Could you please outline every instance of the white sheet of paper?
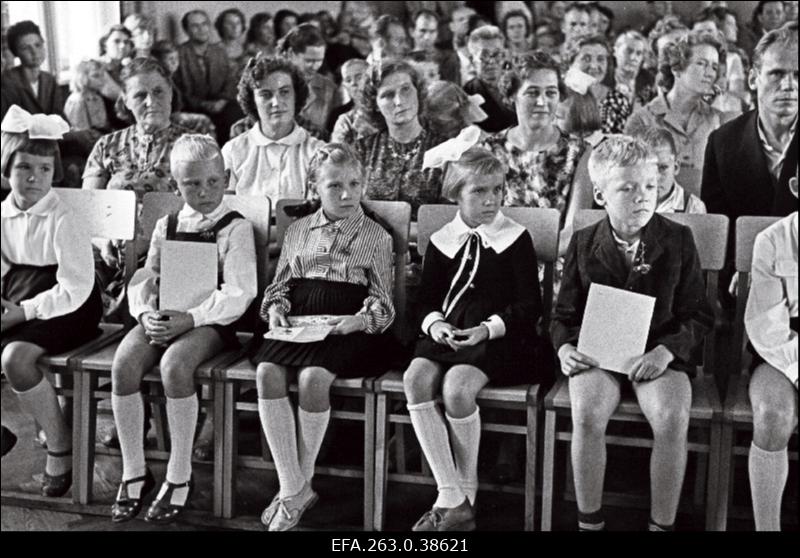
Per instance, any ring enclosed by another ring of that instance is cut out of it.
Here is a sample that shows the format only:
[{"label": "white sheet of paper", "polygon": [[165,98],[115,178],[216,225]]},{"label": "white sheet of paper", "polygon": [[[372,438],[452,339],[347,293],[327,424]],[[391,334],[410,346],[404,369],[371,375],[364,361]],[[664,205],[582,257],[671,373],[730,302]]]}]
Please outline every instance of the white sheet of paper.
[{"label": "white sheet of paper", "polygon": [[326,325],[331,320],[346,316],[332,315],[304,315],[302,316],[288,316],[287,319],[291,326]]},{"label": "white sheet of paper", "polygon": [[326,338],[330,332],[334,329],[334,326],[322,325],[305,325],[307,326],[289,327],[281,327],[273,329],[264,334],[264,339],[298,343],[310,343],[320,341]]},{"label": "white sheet of paper", "polygon": [[654,297],[593,283],[590,287],[578,341],[577,351],[599,362],[600,368],[620,373],[626,373],[628,362],[644,354],[655,303]]},{"label": "white sheet of paper", "polygon": [[159,300],[159,309],[166,310],[186,311],[201,303],[217,289],[218,275],[217,243],[165,240],[162,246]]}]

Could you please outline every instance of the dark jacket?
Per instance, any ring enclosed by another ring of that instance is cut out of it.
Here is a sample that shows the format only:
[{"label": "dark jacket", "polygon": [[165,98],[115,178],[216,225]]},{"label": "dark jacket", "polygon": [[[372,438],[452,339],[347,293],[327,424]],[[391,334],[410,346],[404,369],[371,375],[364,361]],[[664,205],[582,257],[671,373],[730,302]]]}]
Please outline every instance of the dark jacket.
[{"label": "dark jacket", "polygon": [[193,111],[206,112],[205,103],[221,100],[235,100],[237,83],[236,79],[225,50],[217,44],[209,44],[204,57],[200,57],[194,51],[190,42],[185,42],[178,47],[180,65],[174,77],[176,85],[182,93],[187,108]]},{"label": "dark jacket", "polygon": [[36,95],[24,76],[22,66],[16,66],[3,72],[0,87],[1,96],[0,120],[4,117],[10,106],[15,104],[32,114],[56,114],[63,117],[64,99],[59,89],[54,76],[42,70],[39,75],[39,91]]},{"label": "dark jacket", "polygon": [[769,171],[768,162],[759,138],[757,127],[758,115],[756,109],[743,114],[720,127],[710,135],[706,147],[700,199],[706,204],[707,212],[725,215],[730,219],[730,227],[726,268],[720,275],[720,291],[724,300],[733,270],[733,262],[735,251],[735,221],[741,216],[786,216],[798,209],[798,202],[789,189],[789,180],[795,173],[798,162],[798,140],[796,131],[792,141],[779,178],[777,182]]},{"label": "dark jacket", "polygon": [[675,358],[670,367],[694,375],[696,365],[700,364],[697,351],[714,322],[713,310],[706,297],[704,279],[692,233],[689,228],[655,214],[649,223],[643,228],[641,238],[645,248],[644,263],[651,265],[649,272],[628,271],[623,257],[619,252],[613,239],[610,221],[606,218],[596,224],[578,231],[574,235],[567,252],[559,295],[552,319],[551,334],[556,351],[565,343],[577,344],[590,285],[594,282],[655,297],[656,301],[646,347],[648,351],[661,344],[671,351]]}]

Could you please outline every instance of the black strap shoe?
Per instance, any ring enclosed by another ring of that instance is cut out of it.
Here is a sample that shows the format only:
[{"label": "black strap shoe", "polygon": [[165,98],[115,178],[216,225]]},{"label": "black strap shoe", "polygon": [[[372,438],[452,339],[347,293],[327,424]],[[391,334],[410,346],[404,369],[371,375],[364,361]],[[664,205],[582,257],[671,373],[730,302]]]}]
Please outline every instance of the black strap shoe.
[{"label": "black strap shoe", "polygon": [[[147,469],[146,474],[126,481],[122,481],[119,487],[115,502],[112,506],[111,513],[111,518],[113,522],[118,523],[129,521],[138,515],[141,509],[143,498],[152,491],[156,483],[151,471]],[[129,487],[138,483],[143,483],[138,498],[130,498]]]}]

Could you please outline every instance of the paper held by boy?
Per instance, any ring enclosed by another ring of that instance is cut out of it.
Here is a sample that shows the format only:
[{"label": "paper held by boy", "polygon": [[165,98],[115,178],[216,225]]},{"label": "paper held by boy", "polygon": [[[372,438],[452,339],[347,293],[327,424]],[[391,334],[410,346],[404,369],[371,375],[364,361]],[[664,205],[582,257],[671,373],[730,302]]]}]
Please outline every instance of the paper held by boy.
[{"label": "paper held by boy", "polygon": [[578,341],[577,351],[598,361],[600,369],[626,374],[632,360],[644,355],[655,304],[655,297],[645,295],[604,285],[593,283],[590,287]]},{"label": "paper held by boy", "polygon": [[201,242],[166,240],[162,243],[159,294],[159,309],[185,312],[197,306],[207,299],[218,287],[218,263],[217,244],[213,242]]},{"label": "paper held by boy", "polygon": [[287,317],[291,327],[279,327],[271,330],[264,334],[265,339],[289,342],[302,343],[310,343],[324,340],[335,327],[335,326],[328,323],[332,320],[344,317],[345,316],[325,315],[308,315],[306,316],[291,316]]}]

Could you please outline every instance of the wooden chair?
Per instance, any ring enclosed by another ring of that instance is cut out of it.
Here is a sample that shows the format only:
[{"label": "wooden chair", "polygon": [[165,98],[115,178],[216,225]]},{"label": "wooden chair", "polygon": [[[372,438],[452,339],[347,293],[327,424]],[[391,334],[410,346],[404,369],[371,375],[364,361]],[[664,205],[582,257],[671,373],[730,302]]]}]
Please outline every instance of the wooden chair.
[{"label": "wooden chair", "polygon": [[[699,374],[692,382],[692,403],[690,415],[690,440],[688,446],[689,452],[699,453],[698,472],[695,485],[695,507],[706,500],[705,521],[708,529],[713,528],[719,466],[719,443],[721,435],[722,408],[713,375],[714,368],[713,333],[709,333],[704,346],[704,364]],[[567,378],[562,375],[545,398],[545,426],[542,531],[550,531],[552,526],[556,441],[571,441],[571,405]],[[717,299],[717,275],[724,263],[728,225],[727,217],[716,215],[665,214],[665,216],[692,229],[702,268],[706,275],[706,294],[710,302]],[[629,396],[622,399],[617,410],[611,418],[610,423],[647,423],[635,398]],[[651,437],[621,435],[606,435],[606,444],[631,447],[652,447]],[[575,217],[575,231],[593,224],[606,216],[605,210],[582,210]],[[605,499],[607,504],[647,505],[642,499],[616,495]],[[695,430],[703,434],[695,441],[691,439]],[[568,468],[571,472],[569,457],[567,457]],[[709,461],[706,468],[706,456]]]},{"label": "wooden chair", "polygon": [[[245,456],[239,454],[239,412],[258,412],[257,404],[237,400],[237,395],[245,385],[252,386],[256,378],[256,368],[247,357],[220,371],[217,378],[222,391],[224,419],[219,426],[224,432],[223,469],[225,473],[222,514],[225,518],[232,518],[236,512],[236,489],[238,468],[261,469],[275,469],[265,448],[262,456]],[[356,378],[352,379],[335,379],[331,389],[332,395],[364,400],[363,412],[332,409],[331,418],[364,422],[364,470],[316,466],[317,473],[353,478],[364,478],[364,530],[372,530],[372,493],[374,468],[373,457],[375,422],[375,395],[372,388],[373,379]],[[394,296],[396,311],[395,325],[401,323],[405,304],[405,255],[408,249],[408,237],[411,209],[406,202],[364,201],[366,207],[382,218],[392,230],[395,257],[394,274]],[[280,200],[276,206],[277,247],[281,248],[286,230],[294,219],[286,215],[284,208],[302,203],[302,200]],[[292,385],[291,390],[296,393],[297,385]]]},{"label": "wooden chair", "polygon": [[[481,430],[526,436],[526,465],[524,487],[520,488],[480,483],[480,489],[524,494],[524,524],[526,530],[533,530],[535,523],[534,509],[537,455],[537,439],[539,399],[539,385],[525,385],[510,387],[496,388],[489,386],[480,392],[478,399],[481,408],[509,409],[525,413],[525,425],[484,422]],[[405,402],[405,397],[401,372],[394,371],[386,374],[376,381],[377,404],[376,408],[374,526],[378,530],[384,528],[387,482],[391,480],[419,484],[435,485],[434,480],[428,474],[388,474],[389,424],[396,424],[396,431],[411,423],[408,414],[391,412],[391,405],[397,402]],[[553,269],[558,251],[559,213],[553,209],[510,207],[501,209],[503,213],[526,227],[532,235],[538,261],[546,266],[543,284],[543,331],[548,329],[553,290]],[[418,216],[418,252],[424,254],[432,234],[454,218],[459,207],[452,205],[425,205],[420,208]]]},{"label": "wooden chair", "polygon": [[[745,335],[744,316],[749,292],[754,240],[759,233],[780,219],[776,217],[747,217],[739,217],[736,223],[736,248],[735,263],[739,278],[737,286],[736,315],[734,323],[734,345],[733,374],[729,382],[725,402],[721,444],[721,463],[719,479],[719,499],[717,507],[717,530],[725,530],[733,498],[734,481],[733,471],[736,456],[748,456],[751,436],[747,436],[747,441],[739,440],[740,434],[746,432],[751,433],[753,426],[753,413],[748,391],[750,375],[747,367],[743,366],[744,356]],[[790,460],[798,461],[798,450],[789,451]],[[797,427],[793,438],[797,444]],[[752,509],[746,515],[752,515]]]},{"label": "wooden chair", "polygon": [[[92,237],[108,238],[129,241],[134,238],[136,209],[136,200],[134,192],[114,190],[86,190],[63,188],[54,188],[63,203],[71,208],[75,214],[79,216]],[[72,399],[73,425],[73,475],[72,500],[77,502],[82,489],[80,470],[80,454],[79,449],[84,432],[82,428],[83,402],[78,395],[81,391],[81,376],[74,373],[76,360],[81,356],[121,337],[124,332],[122,326],[115,324],[100,324],[101,333],[92,341],[76,349],[57,355],[45,355],[38,361],[41,367],[54,375],[55,387],[58,394]],[[25,495],[15,494],[21,498]]]},{"label": "wooden chair", "polygon": [[[118,341],[91,353],[84,353],[76,362],[76,370],[80,372],[83,415],[79,473],[81,477],[79,503],[91,503],[93,488],[97,407],[99,401],[110,398],[108,381],[104,389],[99,389],[100,379],[109,380],[113,358],[118,346]],[[230,208],[237,211],[253,224],[260,277],[267,266],[270,210],[270,199],[263,197],[226,195],[225,200]],[[149,193],[144,197],[140,219],[142,235],[136,239],[137,246],[148,245],[156,222],[162,217],[183,207],[183,199],[171,193]],[[203,364],[197,369],[195,378],[200,386],[210,386],[213,401],[204,403],[213,406],[217,416],[222,416],[221,398],[216,397],[217,391],[213,380],[218,369],[240,358],[242,349],[223,352]],[[222,438],[219,425],[215,424],[214,487],[214,515],[221,515],[222,488]],[[146,451],[147,458],[164,460],[169,458],[168,445],[165,440],[166,417],[160,405],[154,416],[156,423],[156,432],[160,439],[159,449]],[[149,399],[161,403],[165,401],[161,392],[161,378],[157,367],[142,379],[153,385],[157,394]],[[99,452],[104,454],[121,455],[118,450],[102,448]],[[127,252],[135,253],[132,245]]]}]

